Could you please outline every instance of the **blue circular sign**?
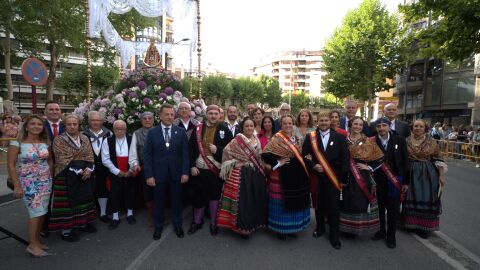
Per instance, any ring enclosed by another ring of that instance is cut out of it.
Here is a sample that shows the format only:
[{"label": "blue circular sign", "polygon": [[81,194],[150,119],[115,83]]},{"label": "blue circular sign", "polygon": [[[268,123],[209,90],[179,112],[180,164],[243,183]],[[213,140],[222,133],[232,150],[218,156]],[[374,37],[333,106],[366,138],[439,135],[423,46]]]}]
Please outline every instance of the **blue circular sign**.
[{"label": "blue circular sign", "polygon": [[22,64],[22,74],[26,81],[32,85],[35,86],[39,86],[43,85],[47,82],[48,76],[48,72],[47,68],[44,63],[39,60],[35,58],[27,58]]}]

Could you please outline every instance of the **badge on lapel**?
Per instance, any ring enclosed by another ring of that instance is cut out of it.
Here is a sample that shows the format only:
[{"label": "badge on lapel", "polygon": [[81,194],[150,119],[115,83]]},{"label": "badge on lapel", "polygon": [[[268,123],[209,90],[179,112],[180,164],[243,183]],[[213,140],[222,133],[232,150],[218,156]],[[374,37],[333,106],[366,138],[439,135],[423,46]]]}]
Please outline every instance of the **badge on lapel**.
[{"label": "badge on lapel", "polygon": [[330,143],[330,146],[333,146],[334,142],[332,140]]},{"label": "badge on lapel", "polygon": [[221,130],[220,130],[219,134],[220,132],[220,138],[223,139],[225,138],[225,131]]},{"label": "badge on lapel", "polygon": [[395,150],[399,149],[398,148],[398,144],[395,144]]}]

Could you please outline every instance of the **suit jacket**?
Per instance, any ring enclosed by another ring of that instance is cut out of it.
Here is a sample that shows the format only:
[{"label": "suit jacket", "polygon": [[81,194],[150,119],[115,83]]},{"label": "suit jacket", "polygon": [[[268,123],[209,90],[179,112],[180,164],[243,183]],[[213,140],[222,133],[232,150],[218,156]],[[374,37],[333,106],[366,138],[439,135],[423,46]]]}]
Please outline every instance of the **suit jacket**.
[{"label": "suit jacket", "polygon": [[[410,136],[410,128],[408,124],[408,123],[399,120],[395,120],[395,130],[391,130],[394,134],[402,136],[404,138],[408,138],[406,137]],[[375,125],[375,121],[370,124],[370,128],[371,132],[370,136],[376,136],[377,134]]]},{"label": "suit jacket", "polygon": [[[316,132],[317,134],[317,144],[319,149],[322,153],[334,171],[338,179],[343,183],[345,183],[346,176],[349,170],[349,160],[350,156],[345,136],[335,132],[333,129],[330,129],[330,135],[329,140],[327,145],[327,149],[324,149],[323,144],[321,138],[320,132],[317,128]],[[313,151],[311,143],[311,134],[307,133],[303,144],[302,151],[302,155],[304,159],[306,165],[311,171],[313,168],[316,164],[320,164]],[[311,159],[305,157],[307,156],[311,157]]]},{"label": "suit jacket", "polygon": [[[238,134],[240,133],[240,126],[238,123],[235,125],[235,129],[233,135],[231,131],[230,134],[232,134],[232,138],[233,138]],[[223,121],[225,122],[220,123],[230,131],[229,127],[228,129],[228,123],[229,125],[228,121]]]},{"label": "suit jacket", "polygon": [[[188,141],[185,129],[172,124],[170,132],[170,136],[171,136],[168,149],[166,146],[164,136],[164,132],[161,125],[159,125],[149,130],[145,143],[143,151],[144,161],[144,175],[145,179],[152,177],[154,177],[156,182],[161,183],[169,181],[176,181],[180,182],[181,175],[189,175],[189,164]],[[169,172],[171,179],[167,179]]]},{"label": "suit jacket", "polygon": [[[219,123],[215,132],[214,139],[214,144],[217,148],[216,152],[213,156],[215,160],[221,163],[222,159],[223,150],[225,147],[233,138],[230,131],[223,123]],[[192,134],[190,138],[189,144],[190,152],[190,164],[193,168],[195,166],[196,160],[200,154],[197,143],[196,132],[196,128]],[[206,125],[204,121],[203,125],[205,126],[202,129],[202,140],[203,138]]]},{"label": "suit jacket", "polygon": [[[410,181],[409,176],[410,176],[409,171],[408,152],[405,138],[399,135],[397,135],[391,132],[386,151],[384,148],[381,141],[378,136],[375,136],[375,140],[377,144],[382,150],[385,154],[384,161],[388,163],[394,174],[403,178],[403,184],[408,185]],[[379,169],[374,172],[375,179],[379,179],[381,177],[385,177],[382,169]]]},{"label": "suit jacket", "polygon": [[273,132],[272,132],[273,134],[272,135],[276,133],[281,130],[281,127],[280,118],[278,118],[274,120],[273,127]]},{"label": "suit jacket", "polygon": [[[44,122],[44,126],[46,129],[48,133],[49,138],[51,142],[52,144],[53,142],[54,137],[53,135],[53,131],[50,126],[49,122],[46,119]],[[63,122],[60,121],[58,127],[59,131],[58,135],[62,134],[64,131],[64,126]]]},{"label": "suit jacket", "polygon": [[[362,131],[367,137],[371,136],[371,131],[369,126],[367,122],[364,119],[364,126]],[[340,118],[340,128],[345,129],[343,130],[348,130],[348,124],[346,120],[346,118],[345,116]]]},{"label": "suit jacket", "polygon": [[[196,119],[192,118],[189,121],[188,127],[186,130],[187,138],[189,139],[192,133],[193,131],[194,133],[195,128],[199,123]],[[181,128],[185,129],[184,125],[183,124],[181,119],[179,118],[178,118],[174,120],[173,125],[179,126]]]}]

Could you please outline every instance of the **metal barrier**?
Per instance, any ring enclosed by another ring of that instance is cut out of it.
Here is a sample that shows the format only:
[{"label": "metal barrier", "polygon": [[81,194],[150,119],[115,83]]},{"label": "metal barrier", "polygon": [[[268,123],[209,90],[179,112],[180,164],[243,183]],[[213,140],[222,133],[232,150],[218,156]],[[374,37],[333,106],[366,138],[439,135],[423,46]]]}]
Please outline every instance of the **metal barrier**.
[{"label": "metal barrier", "polygon": [[436,140],[439,144],[441,155],[446,159],[450,158],[468,160],[475,162],[480,163],[480,143],[470,143],[454,141],[446,140]]}]

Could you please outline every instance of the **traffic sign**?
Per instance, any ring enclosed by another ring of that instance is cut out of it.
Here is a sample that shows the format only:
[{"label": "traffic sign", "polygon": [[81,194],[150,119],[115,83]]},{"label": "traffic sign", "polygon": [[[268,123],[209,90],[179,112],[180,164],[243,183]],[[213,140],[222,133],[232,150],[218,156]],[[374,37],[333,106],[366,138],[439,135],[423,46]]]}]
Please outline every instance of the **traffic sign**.
[{"label": "traffic sign", "polygon": [[48,77],[48,72],[47,68],[44,63],[39,60],[35,58],[27,58],[22,64],[22,74],[26,81],[33,86],[40,86],[46,84]]}]

